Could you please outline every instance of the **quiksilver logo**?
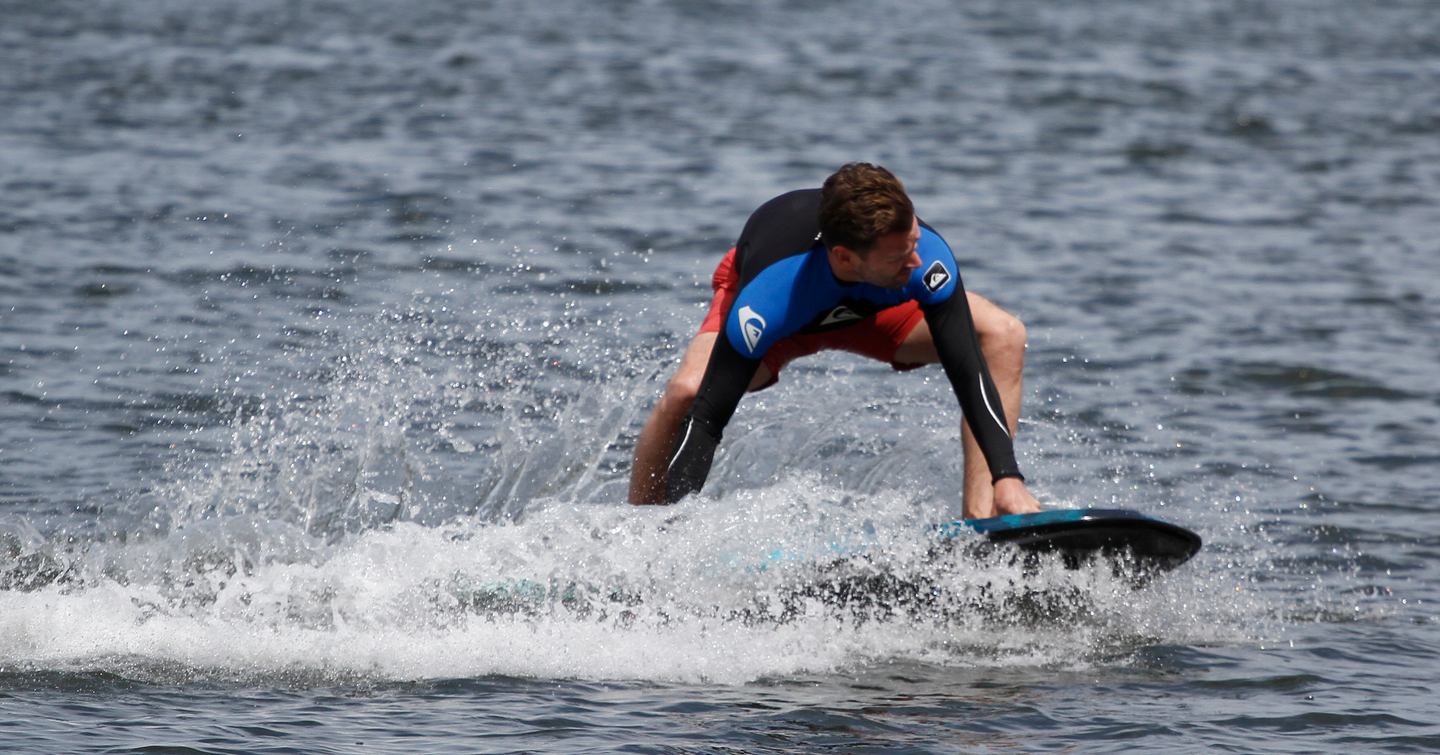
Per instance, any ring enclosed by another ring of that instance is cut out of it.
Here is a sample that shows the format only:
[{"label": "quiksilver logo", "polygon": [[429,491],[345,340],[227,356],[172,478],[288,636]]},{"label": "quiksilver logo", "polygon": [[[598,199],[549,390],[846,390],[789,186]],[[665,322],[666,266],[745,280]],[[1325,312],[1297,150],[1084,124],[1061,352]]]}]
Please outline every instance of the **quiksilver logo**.
[{"label": "quiksilver logo", "polygon": [[941,261],[937,260],[928,268],[923,277],[923,281],[926,288],[932,293],[936,292],[947,284],[951,278],[951,274],[945,267]]},{"label": "quiksilver logo", "polygon": [[739,313],[739,321],[744,341],[750,353],[753,354],[766,326],[765,320],[747,305],[740,308]]},{"label": "quiksilver logo", "polygon": [[832,310],[822,321],[820,325],[828,325],[852,320],[861,319],[861,316],[847,306],[841,305]]}]

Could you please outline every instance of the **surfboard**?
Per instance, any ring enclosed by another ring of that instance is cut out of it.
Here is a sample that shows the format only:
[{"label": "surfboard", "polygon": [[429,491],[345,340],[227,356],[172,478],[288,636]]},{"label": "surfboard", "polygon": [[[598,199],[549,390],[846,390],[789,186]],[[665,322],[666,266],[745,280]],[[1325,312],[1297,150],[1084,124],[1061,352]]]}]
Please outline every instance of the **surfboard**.
[{"label": "surfboard", "polygon": [[774,567],[798,567],[792,593],[742,612],[744,620],[785,622],[806,610],[810,600],[867,620],[906,616],[926,618],[951,615],[986,615],[1002,621],[1052,621],[1074,615],[1089,604],[1081,585],[1041,581],[1033,585],[1011,582],[950,584],[945,577],[945,569],[962,568],[982,576],[991,557],[1020,563],[1027,574],[1057,562],[1068,570],[1105,569],[1138,590],[1192,558],[1202,548],[1201,538],[1187,528],[1131,510],[1087,508],[954,521],[932,527],[927,536],[934,542],[925,563],[892,564],[881,544],[862,542],[831,546],[825,554],[797,554],[782,548],[770,551],[764,563],[747,567],[760,573]]},{"label": "surfboard", "polygon": [[1083,562],[1097,557],[1127,561],[1140,573],[1155,573],[1169,571],[1185,563],[1201,549],[1203,543],[1199,535],[1181,526],[1131,510],[1117,509],[1085,508],[961,520],[938,526],[941,539],[958,540],[970,533],[983,535],[982,545],[992,547],[1007,546],[1031,554],[1058,553],[1070,569],[1078,568]]}]

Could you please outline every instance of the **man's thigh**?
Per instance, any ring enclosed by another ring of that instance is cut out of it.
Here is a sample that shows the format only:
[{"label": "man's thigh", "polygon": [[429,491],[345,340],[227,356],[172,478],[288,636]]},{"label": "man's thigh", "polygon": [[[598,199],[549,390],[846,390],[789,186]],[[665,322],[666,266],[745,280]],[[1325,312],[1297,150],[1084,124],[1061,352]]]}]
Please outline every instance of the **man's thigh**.
[{"label": "man's thigh", "polygon": [[[927,364],[939,362],[939,357],[927,322],[921,320],[908,334],[896,352],[895,361],[914,364]],[[986,332],[997,332],[1012,318],[1010,314],[985,297],[976,293],[967,291],[967,299],[977,334],[983,339]]]}]

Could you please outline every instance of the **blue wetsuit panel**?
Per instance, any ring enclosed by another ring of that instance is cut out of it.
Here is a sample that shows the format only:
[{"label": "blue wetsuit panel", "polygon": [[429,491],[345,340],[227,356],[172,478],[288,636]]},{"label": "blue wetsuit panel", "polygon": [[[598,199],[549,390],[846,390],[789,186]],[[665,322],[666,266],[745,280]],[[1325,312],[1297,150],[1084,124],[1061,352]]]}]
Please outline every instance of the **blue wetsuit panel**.
[{"label": "blue wetsuit panel", "polygon": [[[830,267],[826,248],[818,242],[803,252],[784,258],[765,268],[741,288],[726,319],[725,334],[737,352],[750,358],[760,358],[776,342],[790,335],[827,329],[848,324],[881,310],[914,300],[923,307],[936,305],[949,299],[955,292],[959,278],[954,257],[948,245],[933,229],[923,225],[916,251],[922,261],[905,286],[897,289],[885,288],[865,283],[846,283],[836,279]],[[844,306],[845,319],[839,320],[831,315]]]}]

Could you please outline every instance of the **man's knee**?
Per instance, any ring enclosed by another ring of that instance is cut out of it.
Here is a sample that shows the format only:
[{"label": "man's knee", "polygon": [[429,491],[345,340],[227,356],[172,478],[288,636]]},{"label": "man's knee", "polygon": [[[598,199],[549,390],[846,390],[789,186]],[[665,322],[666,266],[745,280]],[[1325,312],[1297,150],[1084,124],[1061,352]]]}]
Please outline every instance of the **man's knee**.
[{"label": "man's knee", "polygon": [[677,419],[688,412],[696,397],[718,334],[711,332],[697,334],[687,347],[680,364],[667,383],[659,403],[657,409]]},{"label": "man's knee", "polygon": [[668,382],[661,399],[661,407],[667,414],[684,415],[690,408],[699,392],[700,381],[703,376],[682,369],[672,376]]},{"label": "man's knee", "polygon": [[984,348],[988,351],[994,350],[1023,353],[1028,337],[1026,326],[1017,316],[996,307],[982,320],[977,320],[977,333]]},{"label": "man's knee", "polygon": [[1022,320],[1008,312],[1004,312],[998,336],[998,340],[1007,348],[1023,351],[1026,345],[1028,336],[1026,327]]}]

